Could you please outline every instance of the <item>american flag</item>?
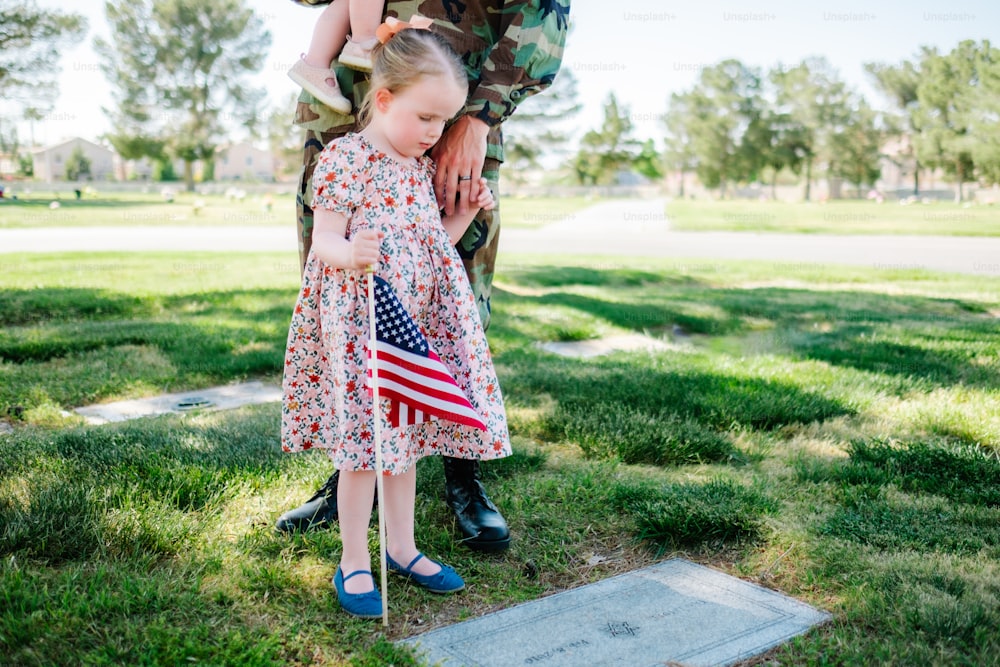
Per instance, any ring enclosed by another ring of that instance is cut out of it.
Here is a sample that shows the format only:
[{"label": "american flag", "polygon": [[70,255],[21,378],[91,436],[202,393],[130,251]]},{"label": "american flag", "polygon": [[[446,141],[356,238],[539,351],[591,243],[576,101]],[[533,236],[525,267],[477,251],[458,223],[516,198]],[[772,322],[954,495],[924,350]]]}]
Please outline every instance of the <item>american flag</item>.
[{"label": "american flag", "polygon": [[432,419],[443,419],[485,430],[487,428],[450,373],[405,309],[390,285],[379,276],[369,275],[374,281],[377,352],[377,371],[380,398],[385,397],[391,400],[389,420],[393,427],[414,425]]}]

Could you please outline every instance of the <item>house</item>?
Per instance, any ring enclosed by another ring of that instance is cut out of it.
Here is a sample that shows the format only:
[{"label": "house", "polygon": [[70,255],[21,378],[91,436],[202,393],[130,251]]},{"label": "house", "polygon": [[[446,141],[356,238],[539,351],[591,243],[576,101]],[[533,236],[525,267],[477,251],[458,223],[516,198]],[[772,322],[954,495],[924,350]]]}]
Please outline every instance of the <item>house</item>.
[{"label": "house", "polygon": [[13,175],[18,173],[19,169],[19,163],[15,154],[7,153],[0,153],[0,177]]},{"label": "house", "polygon": [[66,166],[75,150],[79,149],[90,162],[90,174],[87,180],[96,181],[102,181],[115,178],[115,153],[109,149],[78,137],[47,147],[32,149],[31,153],[33,158],[35,179],[49,182],[57,180],[66,180]]},{"label": "house", "polygon": [[[876,188],[884,192],[913,194],[917,164],[913,149],[907,137],[889,139],[881,148],[880,167],[881,175]],[[938,191],[944,179],[943,170],[921,167],[916,175],[920,193],[925,195],[932,190]],[[946,187],[945,197],[951,197]]]},{"label": "house", "polygon": [[270,151],[257,148],[247,141],[238,142],[218,150],[214,168],[214,178],[218,181],[234,180],[272,182],[275,180],[276,167],[274,158]]}]

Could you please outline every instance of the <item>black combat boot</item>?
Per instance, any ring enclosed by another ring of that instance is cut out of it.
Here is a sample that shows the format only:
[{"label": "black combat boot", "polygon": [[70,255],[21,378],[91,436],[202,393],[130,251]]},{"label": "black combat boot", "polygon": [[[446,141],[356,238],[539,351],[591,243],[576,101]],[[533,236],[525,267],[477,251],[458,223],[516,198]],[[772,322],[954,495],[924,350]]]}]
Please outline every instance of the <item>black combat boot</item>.
[{"label": "black combat boot", "polygon": [[510,533],[506,522],[495,505],[489,499],[481,482],[479,461],[446,457],[442,457],[446,481],[446,495],[447,503],[455,513],[458,525],[463,536],[462,543],[474,550],[486,552],[499,552],[508,548],[510,543]]},{"label": "black combat boot", "polygon": [[289,533],[299,531],[321,530],[330,528],[338,520],[337,497],[337,492],[339,477],[339,471],[335,471],[313,496],[304,504],[281,515],[277,521],[276,526],[277,531]]}]

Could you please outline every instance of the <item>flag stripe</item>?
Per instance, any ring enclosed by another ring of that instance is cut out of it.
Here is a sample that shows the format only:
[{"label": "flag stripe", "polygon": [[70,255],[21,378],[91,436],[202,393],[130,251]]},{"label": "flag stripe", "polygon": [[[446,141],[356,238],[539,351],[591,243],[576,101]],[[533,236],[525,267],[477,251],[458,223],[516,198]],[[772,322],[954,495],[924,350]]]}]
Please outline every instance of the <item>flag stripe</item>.
[{"label": "flag stripe", "polygon": [[451,412],[456,410],[460,414],[479,417],[470,404],[467,409],[461,409],[467,402],[464,395],[454,383],[446,383],[434,381],[427,383],[423,376],[404,370],[398,373],[399,367],[391,364],[392,359],[384,357],[379,348],[379,372],[380,393],[385,393],[387,397],[407,400],[418,401],[431,412],[435,410]]},{"label": "flag stripe", "polygon": [[[439,369],[443,367],[440,361],[429,363],[426,358],[405,351],[395,350],[386,350],[380,345],[378,349],[378,356],[380,364],[384,363],[399,375],[410,379],[422,386],[430,386],[447,391],[449,387],[459,391],[455,381],[450,374],[442,373]],[[378,370],[381,376],[382,368]]]},{"label": "flag stripe", "polygon": [[464,408],[463,403],[468,404],[467,400],[450,375],[437,370],[443,367],[432,350],[433,359],[394,348],[389,348],[378,345],[380,393],[384,393],[387,397],[418,404],[424,409],[414,414],[408,411],[398,410],[393,406],[394,412],[390,414],[390,421],[394,426],[415,424],[427,419],[422,417],[421,412],[469,425],[485,428],[471,404]]},{"label": "flag stripe", "polygon": [[433,414],[437,411],[452,412],[476,416],[477,414],[470,404],[460,400],[462,395],[450,394],[439,397],[424,392],[416,391],[406,384],[402,384],[389,374],[383,374],[380,368],[379,379],[380,394],[385,393],[387,397],[396,398],[421,406],[424,410]]},{"label": "flag stripe", "polygon": [[[399,398],[405,399],[409,398],[427,405],[436,406],[440,409],[449,409],[449,406],[462,405],[462,394],[455,392],[442,392],[430,390],[411,383],[389,371],[384,372],[380,369],[379,376],[380,392],[384,386],[387,391],[394,391]],[[476,414],[470,408],[469,412]]]},{"label": "flag stripe", "polygon": [[409,406],[401,402],[397,401],[393,404],[397,407],[397,415],[393,426],[397,427],[402,426],[407,426],[424,422],[424,421],[437,420],[438,418],[432,415],[425,415],[424,411],[416,410],[411,410]]},{"label": "flag stripe", "polygon": [[[380,395],[390,399],[389,422],[396,427],[421,423],[430,419],[440,418],[484,430],[488,429],[462,391],[447,368],[431,348],[387,282],[377,276],[371,276],[375,283],[375,306],[377,313],[377,377]],[[369,389],[373,390],[372,369],[369,365]],[[368,357],[371,361],[371,346]]]},{"label": "flag stripe", "polygon": [[[401,391],[390,381],[383,383],[380,377],[379,393],[388,398],[400,400],[403,404],[400,413],[406,407],[415,408],[429,415],[486,430],[485,426],[475,411],[453,402],[445,401],[436,401],[432,402],[424,401],[410,393],[405,391]],[[400,423],[406,420],[399,418]],[[418,421],[412,421],[409,423],[418,423]]]},{"label": "flag stripe", "polygon": [[424,393],[443,399],[451,398],[460,402],[466,402],[463,394],[456,384],[441,382],[433,379],[427,380],[422,376],[387,363],[380,353],[379,358],[380,367],[379,372],[379,378],[390,376],[400,384],[411,388],[415,394]]}]

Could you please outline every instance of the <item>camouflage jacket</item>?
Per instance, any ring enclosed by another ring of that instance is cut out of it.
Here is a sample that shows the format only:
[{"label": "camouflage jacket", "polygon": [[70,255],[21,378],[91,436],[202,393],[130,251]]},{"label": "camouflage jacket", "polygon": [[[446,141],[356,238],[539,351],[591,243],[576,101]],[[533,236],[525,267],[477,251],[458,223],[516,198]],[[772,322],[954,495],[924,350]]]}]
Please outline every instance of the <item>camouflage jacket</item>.
[{"label": "camouflage jacket", "polygon": [[[491,126],[487,156],[503,161],[500,126],[521,101],[551,85],[561,64],[568,25],[570,0],[387,0],[386,13],[406,21],[417,13],[434,20],[434,30],[447,39],[463,59],[470,82],[470,92],[463,115],[473,115]],[[308,93],[302,93],[295,123],[318,132],[327,132],[353,124],[353,118],[341,115],[316,102]],[[338,72],[338,78],[350,98],[349,74]],[[292,0],[301,4],[329,4],[322,1]]]}]

